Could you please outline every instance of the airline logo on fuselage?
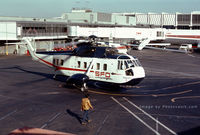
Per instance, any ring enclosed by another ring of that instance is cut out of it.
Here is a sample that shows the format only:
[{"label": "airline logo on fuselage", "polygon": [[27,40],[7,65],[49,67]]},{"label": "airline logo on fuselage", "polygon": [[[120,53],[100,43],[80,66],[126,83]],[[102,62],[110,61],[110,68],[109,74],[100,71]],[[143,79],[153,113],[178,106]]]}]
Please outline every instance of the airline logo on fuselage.
[{"label": "airline logo on fuselage", "polygon": [[110,78],[111,74],[109,72],[105,72],[95,71],[95,76],[97,77],[101,77]]},{"label": "airline logo on fuselage", "polygon": [[111,73],[107,72],[95,71],[95,78],[97,78],[107,80],[112,80],[111,77]]}]

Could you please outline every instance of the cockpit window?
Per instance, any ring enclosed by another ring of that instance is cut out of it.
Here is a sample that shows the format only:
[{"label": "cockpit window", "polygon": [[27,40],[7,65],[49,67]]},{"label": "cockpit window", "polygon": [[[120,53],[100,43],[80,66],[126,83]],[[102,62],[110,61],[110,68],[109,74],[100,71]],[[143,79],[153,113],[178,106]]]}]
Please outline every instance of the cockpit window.
[{"label": "cockpit window", "polygon": [[120,65],[121,61],[118,61],[118,69],[120,69]]},{"label": "cockpit window", "polygon": [[128,64],[130,67],[134,67],[135,65],[133,61],[129,60],[127,60]]},{"label": "cockpit window", "polygon": [[130,70],[126,70],[126,75],[129,76],[133,76],[134,74],[132,69],[128,69]]},{"label": "cockpit window", "polygon": [[125,67],[126,69],[130,67],[129,66],[127,62],[128,61],[124,61]]},{"label": "cockpit window", "polygon": [[138,59],[133,59],[135,60],[119,60],[118,63],[118,68],[119,70],[128,69],[134,67],[140,67],[141,65]]},{"label": "cockpit window", "polygon": [[131,61],[133,62],[135,66],[141,66],[141,64],[138,59],[133,60]]},{"label": "cockpit window", "polygon": [[140,66],[142,66],[139,60],[137,58],[136,60],[137,64]]},{"label": "cockpit window", "polygon": [[134,65],[134,66],[138,66],[138,65],[135,60],[132,60],[132,61]]},{"label": "cockpit window", "polygon": [[123,61],[118,61],[118,68],[119,70],[123,70],[123,64],[124,66]]}]

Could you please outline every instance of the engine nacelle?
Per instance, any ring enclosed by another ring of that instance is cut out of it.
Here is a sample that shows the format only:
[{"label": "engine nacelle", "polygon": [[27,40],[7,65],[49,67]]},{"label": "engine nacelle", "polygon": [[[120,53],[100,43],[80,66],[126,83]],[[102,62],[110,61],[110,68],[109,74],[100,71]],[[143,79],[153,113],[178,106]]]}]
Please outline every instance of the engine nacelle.
[{"label": "engine nacelle", "polygon": [[82,90],[83,86],[84,88],[85,89],[87,81],[89,80],[89,77],[87,75],[83,74],[75,74],[71,76],[67,79],[67,83],[70,84],[74,85]]}]

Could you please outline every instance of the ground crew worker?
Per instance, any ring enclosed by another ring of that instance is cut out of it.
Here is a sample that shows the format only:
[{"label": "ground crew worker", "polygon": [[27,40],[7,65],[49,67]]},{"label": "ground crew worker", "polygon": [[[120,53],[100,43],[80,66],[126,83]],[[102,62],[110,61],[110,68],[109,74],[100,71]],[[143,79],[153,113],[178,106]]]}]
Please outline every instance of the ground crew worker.
[{"label": "ground crew worker", "polygon": [[86,123],[87,122],[91,122],[91,120],[89,118],[88,114],[90,109],[93,109],[93,107],[90,102],[89,97],[88,93],[87,95],[86,93],[84,98],[82,98],[81,109],[81,111],[85,111],[83,112],[83,116],[82,123],[80,124],[85,125]]}]

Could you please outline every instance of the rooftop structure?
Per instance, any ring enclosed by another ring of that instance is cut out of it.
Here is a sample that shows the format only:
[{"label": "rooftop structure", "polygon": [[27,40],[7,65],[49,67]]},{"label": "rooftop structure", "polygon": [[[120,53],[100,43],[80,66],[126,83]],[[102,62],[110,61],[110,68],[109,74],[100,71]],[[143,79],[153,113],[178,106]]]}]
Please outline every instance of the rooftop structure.
[{"label": "rooftop structure", "polygon": [[200,29],[200,11],[194,11],[190,13],[178,13],[180,12],[174,13],[137,13],[116,13],[114,14],[121,15],[130,16],[135,17],[136,21],[136,26],[139,27],[160,27],[170,29]]},{"label": "rooftop structure", "polygon": [[104,26],[102,27],[109,26],[114,26],[112,27],[119,26],[126,26],[124,27],[136,26],[135,19],[135,17],[121,15],[111,14],[113,13],[108,13],[92,12],[92,10],[84,9],[76,9],[74,8],[71,13],[63,13],[61,17],[64,20],[69,24],[72,25],[79,25],[96,26]]}]

